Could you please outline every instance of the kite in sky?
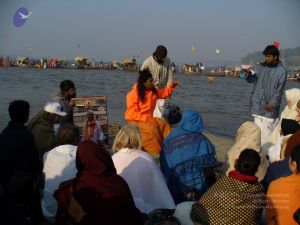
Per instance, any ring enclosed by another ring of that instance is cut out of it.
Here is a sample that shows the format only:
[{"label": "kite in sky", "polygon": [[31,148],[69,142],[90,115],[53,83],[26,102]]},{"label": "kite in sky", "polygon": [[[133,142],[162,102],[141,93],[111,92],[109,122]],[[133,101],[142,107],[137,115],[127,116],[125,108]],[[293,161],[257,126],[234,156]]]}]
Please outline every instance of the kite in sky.
[{"label": "kite in sky", "polygon": [[29,17],[31,16],[32,12],[29,12],[27,8],[23,7],[19,8],[15,13],[13,19],[13,23],[15,27],[19,27],[23,26]]},{"label": "kite in sky", "polygon": [[196,52],[196,48],[193,44],[192,46],[192,52],[195,53]]},{"label": "kite in sky", "polygon": [[220,49],[217,48],[216,50],[216,54],[220,54],[221,53]]}]

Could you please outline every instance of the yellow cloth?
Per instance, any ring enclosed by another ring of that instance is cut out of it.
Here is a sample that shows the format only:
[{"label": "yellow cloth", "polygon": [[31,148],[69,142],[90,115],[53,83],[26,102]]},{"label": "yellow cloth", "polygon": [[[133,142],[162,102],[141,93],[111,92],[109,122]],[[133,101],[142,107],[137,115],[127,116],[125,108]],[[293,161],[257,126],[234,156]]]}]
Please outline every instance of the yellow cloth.
[{"label": "yellow cloth", "polygon": [[164,120],[159,118],[154,117],[149,119],[148,120],[147,122],[135,121],[128,121],[128,124],[134,124],[138,126],[141,132],[142,140],[142,145],[143,149],[155,157],[159,154],[161,147],[163,141],[166,136],[168,136],[171,131],[171,128],[169,124]]},{"label": "yellow cloth", "polygon": [[293,215],[298,208],[300,208],[300,175],[292,175],[287,177],[283,177],[276,180],[271,183],[268,190],[267,195],[267,206],[266,210],[267,214],[267,224],[269,225],[273,224],[280,225],[297,225],[293,218]]}]

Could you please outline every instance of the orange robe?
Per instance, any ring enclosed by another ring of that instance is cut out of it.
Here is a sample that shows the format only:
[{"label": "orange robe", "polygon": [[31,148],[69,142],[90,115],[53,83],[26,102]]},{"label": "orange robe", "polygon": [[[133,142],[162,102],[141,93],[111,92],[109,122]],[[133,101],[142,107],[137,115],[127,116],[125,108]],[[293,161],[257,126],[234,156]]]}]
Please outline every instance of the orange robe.
[{"label": "orange robe", "polygon": [[267,224],[270,225],[274,224],[281,225],[297,225],[293,218],[293,215],[298,208],[300,208],[300,174],[296,175],[294,174],[287,177],[283,177],[276,180],[271,183],[268,190],[267,195],[267,203],[266,207],[267,213]]},{"label": "orange robe", "polygon": [[153,118],[153,112],[155,108],[157,99],[164,99],[170,96],[174,90],[174,86],[170,85],[164,89],[156,88],[157,92],[157,95],[148,89],[145,94],[145,98],[143,102],[140,99],[138,95],[137,85],[135,84],[132,89],[127,95],[126,99],[127,105],[127,109],[125,113],[125,118],[129,124],[136,124],[140,129],[142,137],[142,144],[144,149],[155,157],[160,151],[161,145],[165,137],[170,133],[171,129],[169,124],[165,120],[158,118]]}]

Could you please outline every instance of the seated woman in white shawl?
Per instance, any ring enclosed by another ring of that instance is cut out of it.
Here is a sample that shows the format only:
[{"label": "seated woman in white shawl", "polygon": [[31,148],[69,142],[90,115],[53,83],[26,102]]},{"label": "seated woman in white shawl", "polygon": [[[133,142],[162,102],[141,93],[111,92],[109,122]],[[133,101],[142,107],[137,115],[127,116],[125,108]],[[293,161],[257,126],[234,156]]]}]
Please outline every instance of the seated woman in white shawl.
[{"label": "seated woman in white shawl", "polygon": [[270,139],[271,144],[276,144],[277,141],[280,136],[281,124],[282,119],[289,119],[296,120],[297,114],[297,103],[300,99],[300,89],[298,88],[291,88],[293,89],[286,90],[285,93],[287,104],[281,114],[280,119],[277,125],[273,131]]},{"label": "seated woman in white shawl", "polygon": [[285,119],[284,117],[281,121],[281,126],[280,135],[277,139],[276,143],[267,148],[263,146],[263,151],[265,155],[268,155],[270,164],[277,161],[282,160],[286,157],[284,155],[288,139],[295,133],[299,130],[300,130],[300,126],[296,120],[292,119]]},{"label": "seated woman in white shawl", "polygon": [[269,165],[268,161],[266,157],[262,152],[261,147],[261,133],[260,129],[255,123],[248,121],[241,125],[237,132],[235,142],[234,144],[228,152],[226,156],[226,160],[227,162],[225,170],[227,175],[228,175],[228,173],[234,169],[235,158],[236,160],[244,149],[252,149],[258,152],[261,158],[260,162],[261,161],[255,176],[257,176],[259,181],[261,181],[264,177],[267,171],[267,169]]},{"label": "seated woman in white shawl", "polygon": [[116,152],[112,157],[118,175],[124,178],[128,184],[136,206],[141,212],[148,213],[157,208],[166,208],[173,209],[175,208],[175,204],[166,184],[163,176],[158,166],[149,154],[141,149],[142,144],[141,137],[138,127],[134,125],[125,125],[120,130],[115,139],[113,146],[113,151]]}]

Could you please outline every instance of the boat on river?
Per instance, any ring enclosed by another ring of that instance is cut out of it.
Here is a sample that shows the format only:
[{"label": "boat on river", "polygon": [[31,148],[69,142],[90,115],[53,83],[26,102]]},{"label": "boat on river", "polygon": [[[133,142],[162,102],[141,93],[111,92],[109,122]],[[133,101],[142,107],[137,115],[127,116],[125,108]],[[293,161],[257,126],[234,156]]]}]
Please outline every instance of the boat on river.
[{"label": "boat on river", "polygon": [[214,68],[209,69],[205,68],[202,64],[198,64],[198,62],[196,65],[190,64],[185,64],[182,66],[181,73],[185,75],[192,75],[203,76],[207,76],[216,77],[214,76],[223,77],[227,75],[228,75],[228,71],[224,68],[212,69]]},{"label": "boat on river", "polygon": [[287,77],[286,79],[289,81],[300,82],[300,77]]},{"label": "boat on river", "polygon": [[186,75],[190,75],[205,76],[215,76],[222,77],[226,76],[226,73],[224,72],[206,72],[204,71],[200,72],[186,71],[182,71],[182,74]]}]

